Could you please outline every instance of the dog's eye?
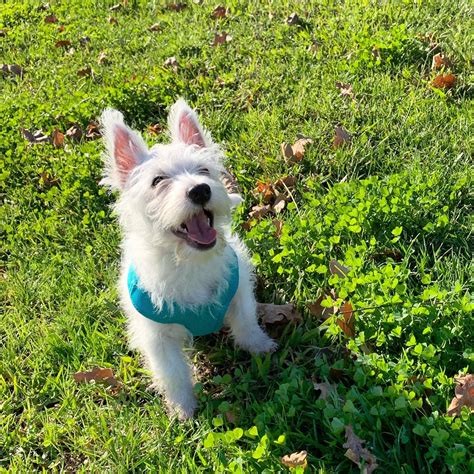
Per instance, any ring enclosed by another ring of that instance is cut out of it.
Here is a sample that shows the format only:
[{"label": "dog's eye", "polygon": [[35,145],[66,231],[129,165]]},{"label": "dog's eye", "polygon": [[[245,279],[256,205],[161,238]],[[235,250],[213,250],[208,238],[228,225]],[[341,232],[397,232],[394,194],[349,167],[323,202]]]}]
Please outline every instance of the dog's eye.
[{"label": "dog's eye", "polygon": [[167,178],[164,176],[157,176],[153,179],[152,184],[153,188],[154,187],[158,184],[163,180]]},{"label": "dog's eye", "polygon": [[206,176],[210,175],[209,169],[205,168],[200,168],[198,172],[199,174],[204,175],[208,175]]}]

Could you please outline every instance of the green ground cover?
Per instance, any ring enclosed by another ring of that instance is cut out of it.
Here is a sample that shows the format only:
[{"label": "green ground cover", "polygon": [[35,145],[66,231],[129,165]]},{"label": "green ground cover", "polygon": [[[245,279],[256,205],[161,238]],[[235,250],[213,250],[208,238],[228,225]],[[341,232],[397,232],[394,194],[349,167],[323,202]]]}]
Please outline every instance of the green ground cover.
[{"label": "green ground cover", "polygon": [[[474,430],[468,407],[455,417],[445,415],[454,395],[455,377],[473,371],[472,233],[473,124],[472,11],[469,1],[406,2],[334,1],[228,1],[226,17],[212,18],[217,2],[189,2],[183,9],[162,3],[129,0],[112,9],[113,2],[52,1],[48,3],[12,1],[0,4],[0,62],[25,69],[3,67],[0,76],[0,142],[2,197],[2,310],[0,322],[0,469],[6,472],[58,471],[83,472],[273,472],[286,470],[279,458],[294,451],[307,450],[309,472],[359,472],[358,466],[345,456],[345,426],[349,425],[377,460],[378,472],[474,472]],[[102,143],[85,136],[86,128],[109,105],[121,110],[130,124],[143,133],[149,143],[160,140],[147,126],[165,124],[168,107],[182,95],[198,110],[205,125],[225,147],[229,166],[237,178],[246,200],[236,214],[235,227],[253,252],[259,277],[258,298],[264,302],[295,302],[302,314],[302,323],[268,327],[279,338],[280,350],[268,357],[253,357],[232,347],[224,334],[198,339],[193,357],[199,370],[199,410],[192,421],[168,423],[160,398],[146,390],[150,380],[136,353],[128,350],[115,285],[118,273],[120,233],[109,206],[114,199],[100,187]],[[277,217],[285,224],[277,238],[272,215],[247,223],[250,209],[263,198],[254,192],[258,180],[271,184],[284,175],[297,178],[288,205]],[[316,301],[323,288],[331,288],[355,308],[355,336],[348,338],[334,317],[324,322],[307,310],[307,303]],[[110,367],[123,385],[119,391],[100,385],[76,384],[72,374],[95,366]],[[435,89],[429,85],[439,72],[431,69],[432,57],[444,53],[457,80],[452,89]],[[280,143],[294,141],[298,132],[314,139],[300,162],[288,164],[281,155]],[[85,133],[65,138],[63,142],[30,144],[21,130],[65,133],[73,123]],[[349,144],[333,148],[334,129],[339,124],[353,136]],[[351,269],[345,279],[332,275],[328,269],[331,258]],[[330,383],[335,389],[325,398],[313,383]],[[352,94],[342,95],[335,82],[352,85]],[[213,45],[216,32],[230,35],[222,44]],[[293,11],[300,17],[296,25],[286,22]],[[177,67],[164,62],[175,56]]]}]

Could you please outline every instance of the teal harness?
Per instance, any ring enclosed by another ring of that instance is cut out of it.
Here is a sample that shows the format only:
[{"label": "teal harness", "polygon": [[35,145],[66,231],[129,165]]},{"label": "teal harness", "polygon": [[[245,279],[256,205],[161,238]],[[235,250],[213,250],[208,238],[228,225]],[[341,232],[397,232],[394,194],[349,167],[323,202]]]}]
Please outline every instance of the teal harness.
[{"label": "teal harness", "polygon": [[230,271],[227,280],[227,288],[223,288],[219,293],[219,299],[218,303],[198,305],[190,305],[186,306],[180,305],[174,302],[170,303],[164,302],[159,312],[152,302],[149,293],[140,286],[140,281],[132,264],[129,268],[128,279],[128,287],[130,298],[135,309],[142,315],[156,322],[164,324],[180,324],[187,328],[193,336],[201,336],[213,333],[219,331],[223,325],[224,318],[230,304],[238,288],[239,274],[238,257],[231,248],[232,256],[232,260],[230,264]]}]

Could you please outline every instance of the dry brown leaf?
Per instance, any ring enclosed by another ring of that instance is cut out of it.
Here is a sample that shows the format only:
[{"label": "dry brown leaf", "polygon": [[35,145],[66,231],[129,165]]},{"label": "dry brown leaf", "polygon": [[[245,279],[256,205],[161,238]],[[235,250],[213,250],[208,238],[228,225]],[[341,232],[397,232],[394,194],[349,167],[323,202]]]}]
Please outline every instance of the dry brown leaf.
[{"label": "dry brown leaf", "polygon": [[271,213],[272,210],[270,205],[266,205],[260,206],[262,205],[256,205],[258,206],[253,206],[250,212],[249,213],[249,218],[251,219],[255,219],[259,220],[263,217],[270,213]]},{"label": "dry brown leaf", "polygon": [[164,128],[161,124],[157,123],[150,125],[147,126],[147,130],[149,134],[154,135],[158,135],[162,133],[164,129]]},{"label": "dry brown leaf", "polygon": [[448,68],[452,67],[452,63],[444,54],[440,53],[433,55],[432,63],[432,67],[431,65],[432,70],[438,70],[443,68]]},{"label": "dry brown leaf", "polygon": [[21,131],[24,137],[29,143],[34,144],[48,143],[52,141],[50,136],[46,135],[40,130],[38,130],[34,132],[30,132],[29,130],[22,128],[20,128]]},{"label": "dry brown leaf", "polygon": [[76,141],[80,141],[83,135],[83,132],[79,125],[75,124],[73,124],[66,132],[66,136],[72,140]]},{"label": "dry brown leaf", "polygon": [[351,139],[351,136],[343,127],[339,125],[335,127],[335,135],[333,141],[333,148],[338,148],[346,144],[346,143],[350,143]]},{"label": "dry brown leaf", "polygon": [[158,32],[162,31],[162,28],[160,24],[158,23],[156,23],[152,25],[147,29],[152,32]]},{"label": "dry brown leaf", "polygon": [[109,24],[112,24],[117,25],[118,24],[118,20],[115,18],[111,16],[109,16],[108,21]]},{"label": "dry brown leaf", "polygon": [[273,209],[276,214],[277,214],[281,213],[284,209],[286,205],[286,201],[284,196],[280,194],[276,199],[275,204],[274,202]]},{"label": "dry brown leaf", "polygon": [[60,40],[56,41],[55,46],[57,48],[64,47],[68,47],[72,45],[71,41],[66,39],[67,40]]},{"label": "dry brown leaf", "polygon": [[122,7],[122,5],[120,4],[116,4],[109,8],[110,11],[117,11],[121,9]]},{"label": "dry brown leaf", "polygon": [[55,147],[58,148],[62,147],[64,142],[64,134],[57,128],[55,128],[52,133],[52,142]]},{"label": "dry brown leaf", "polygon": [[102,368],[94,367],[91,371],[85,372],[78,372],[73,375],[74,379],[77,383],[89,383],[93,382],[98,383],[102,383],[109,386],[116,386],[120,385],[114,376],[112,369],[108,368]]},{"label": "dry brown leaf", "polygon": [[236,416],[234,412],[232,411],[227,411],[226,413],[225,411],[225,416],[228,422],[235,424],[236,420]]},{"label": "dry brown leaf", "polygon": [[275,191],[271,183],[261,182],[263,181],[257,181],[257,186],[255,190],[255,193],[261,195],[264,203],[270,203],[276,196]]},{"label": "dry brown leaf", "polygon": [[335,274],[342,278],[346,277],[350,270],[349,268],[341,264],[341,263],[334,259],[332,259],[329,263],[329,267],[330,273],[334,275]]},{"label": "dry brown leaf", "polygon": [[109,58],[108,60],[107,54],[103,51],[99,54],[97,62],[100,65],[106,65],[110,63]]},{"label": "dry brown leaf", "polygon": [[79,42],[81,46],[85,46],[92,41],[91,40],[88,36],[84,36],[80,38],[79,37]]},{"label": "dry brown leaf", "polygon": [[339,82],[335,82],[336,88],[340,89],[340,95],[343,97],[348,97],[352,99],[354,98],[354,96],[351,84]]},{"label": "dry brown leaf", "polygon": [[6,37],[7,35],[7,30],[3,29],[0,29],[0,37]]},{"label": "dry brown leaf", "polygon": [[226,17],[228,12],[225,6],[217,6],[213,11],[211,14],[211,17],[215,19],[220,19]]},{"label": "dry brown leaf", "polygon": [[353,315],[353,308],[350,302],[344,302],[340,309],[338,311],[339,314],[342,314],[343,319],[338,318],[337,323],[344,333],[350,338],[355,338],[355,319]]},{"label": "dry brown leaf", "polygon": [[297,310],[294,304],[290,303],[291,304],[279,305],[271,304],[257,303],[257,313],[262,320],[263,324],[273,324],[278,322],[282,322],[286,321],[291,322],[298,322],[302,320],[301,316]]},{"label": "dry brown leaf", "polygon": [[167,5],[167,8],[172,11],[179,12],[185,9],[188,6],[184,3],[180,2],[178,3],[171,3]]},{"label": "dry brown leaf", "polygon": [[302,467],[304,470],[307,466],[307,451],[303,450],[304,451],[297,452],[287,455],[283,456],[281,459],[282,464],[290,468]]},{"label": "dry brown leaf", "polygon": [[376,457],[366,448],[363,447],[364,440],[361,439],[356,436],[351,425],[346,425],[345,429],[346,441],[343,446],[343,447],[347,449],[345,456],[358,465],[361,469],[363,465],[362,461],[365,461],[364,466],[364,474],[371,474],[378,466]]},{"label": "dry brown leaf", "polygon": [[13,64],[9,65],[5,64],[1,64],[3,65],[0,65],[0,69],[2,73],[2,75],[7,76],[7,75],[16,76],[20,76],[20,79],[24,74],[24,69],[20,66],[17,64]]},{"label": "dry brown leaf", "polygon": [[175,56],[167,58],[162,65],[167,68],[171,68],[175,73],[177,73],[179,68],[179,64]]},{"label": "dry brown leaf", "polygon": [[232,36],[226,33],[227,32],[224,32],[220,33],[216,33],[213,41],[212,46],[216,46],[221,45],[232,40]]},{"label": "dry brown leaf", "polygon": [[293,145],[290,145],[285,142],[281,144],[281,150],[283,155],[288,161],[293,162],[298,162],[302,160],[304,156],[306,146],[307,146],[313,143],[313,140],[307,137],[300,135]]},{"label": "dry brown leaf", "polygon": [[64,25],[60,25],[57,27],[57,31],[59,32],[63,32],[65,29]]},{"label": "dry brown leaf", "polygon": [[285,176],[281,178],[280,178],[275,182],[274,187],[276,188],[280,188],[284,189],[289,188],[293,188],[296,184],[297,180],[295,176]]},{"label": "dry brown leaf", "polygon": [[474,412],[474,375],[468,374],[460,377],[454,377],[457,384],[455,388],[455,396],[451,402],[448,408],[447,414],[450,416],[459,416],[461,412],[463,406],[470,408],[470,412]]},{"label": "dry brown leaf", "polygon": [[286,21],[287,25],[292,26],[294,26],[300,24],[300,19],[298,15],[294,12],[295,13],[290,14]]},{"label": "dry brown leaf", "polygon": [[90,140],[94,140],[100,138],[102,135],[98,123],[92,121],[87,125],[86,130],[86,135],[85,133],[86,138]]},{"label": "dry brown leaf", "polygon": [[84,77],[91,76],[92,72],[92,68],[89,66],[85,66],[87,67],[82,68],[77,71],[77,75],[80,77]]},{"label": "dry brown leaf", "polygon": [[47,23],[57,23],[58,21],[57,17],[53,14],[49,14],[51,15],[47,15],[44,19],[44,22]]},{"label": "dry brown leaf", "polygon": [[[314,302],[308,303],[306,306],[310,313],[312,315],[318,318],[325,320],[327,319],[335,313],[335,310],[333,306],[329,307],[323,307],[321,304],[322,301],[327,298],[328,294],[324,293]],[[332,299],[337,300],[335,293]]]},{"label": "dry brown leaf", "polygon": [[440,74],[434,78],[434,79],[431,84],[434,87],[440,89],[450,89],[455,86],[456,82],[457,82],[457,78],[454,74],[450,73],[446,74]]},{"label": "dry brown leaf", "polygon": [[40,177],[42,185],[47,188],[50,188],[54,186],[58,186],[60,183],[60,179],[52,176],[51,174],[45,171],[44,171],[40,173]]},{"label": "dry brown leaf", "polygon": [[318,399],[327,400],[329,396],[333,393],[337,393],[337,385],[335,384],[331,384],[326,382],[316,383],[318,382],[313,382],[313,386],[315,390],[317,390],[321,392]]},{"label": "dry brown leaf", "polygon": [[282,233],[282,229],[284,224],[283,221],[276,219],[275,218],[272,222],[275,228],[274,236],[279,239]]}]

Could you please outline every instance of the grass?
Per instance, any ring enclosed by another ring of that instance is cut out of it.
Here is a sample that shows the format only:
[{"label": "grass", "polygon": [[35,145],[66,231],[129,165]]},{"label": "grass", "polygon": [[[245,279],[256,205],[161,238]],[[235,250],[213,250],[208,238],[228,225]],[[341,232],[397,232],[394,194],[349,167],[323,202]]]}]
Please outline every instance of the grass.
[{"label": "grass", "polygon": [[[112,2],[74,1],[64,2],[7,2],[0,8],[0,49],[3,63],[23,66],[23,77],[7,73],[0,77],[0,144],[2,193],[3,257],[0,380],[0,469],[6,472],[58,471],[79,472],[272,472],[284,470],[279,457],[305,448],[311,472],[357,472],[359,468],[346,457],[344,426],[349,424],[377,458],[378,472],[474,472],[474,439],[472,418],[466,408],[457,418],[445,415],[454,393],[455,376],[473,371],[472,266],[472,34],[471,7],[467,1],[409,2],[226,2],[229,12],[224,19],[211,19],[215,2],[189,3],[182,11],[173,11],[166,3],[131,0],[114,11]],[[200,402],[196,418],[183,424],[167,421],[160,398],[147,391],[150,376],[142,367],[137,354],[128,350],[115,287],[118,271],[120,234],[109,204],[114,200],[99,187],[101,140],[65,139],[64,146],[30,145],[19,130],[66,131],[73,122],[83,129],[107,106],[116,106],[150,143],[159,139],[146,129],[152,124],[164,125],[168,107],[181,95],[199,110],[204,123],[227,150],[228,163],[244,191],[245,202],[236,215],[235,226],[252,250],[259,277],[258,300],[269,302],[295,302],[303,314],[302,324],[272,326],[267,329],[279,338],[280,350],[261,359],[231,348],[224,333],[198,340],[193,355],[201,377],[196,389]],[[257,181],[272,182],[287,174],[298,178],[292,200],[278,218],[285,223],[278,239],[270,216],[241,229],[251,207],[262,199],[254,193]],[[309,313],[306,304],[317,299],[323,288],[333,288],[341,299],[349,299],[355,309],[355,338],[346,338],[334,317],[324,322]],[[102,385],[77,385],[71,375],[96,366],[111,367],[124,388],[118,393]],[[457,83],[451,90],[432,89],[431,56],[440,51],[452,60]],[[299,132],[314,139],[301,162],[289,165],[281,157],[280,142],[293,142]],[[351,144],[333,149],[334,128],[339,123],[352,134]],[[327,265],[333,257],[351,269],[346,279],[331,275]],[[336,393],[324,400],[313,386],[313,381],[335,384]],[[335,81],[352,84],[354,99],[341,96]],[[215,33],[226,31],[232,40],[212,47]],[[162,64],[173,55],[180,64],[176,72]],[[291,27],[285,20],[295,11],[301,22]],[[106,52],[108,63],[98,64],[99,53]],[[55,14],[58,23],[45,23],[45,16]],[[66,47],[54,47],[60,39],[72,42]],[[85,67],[92,67],[90,75],[77,75]],[[160,32],[147,29],[157,22]]]}]

